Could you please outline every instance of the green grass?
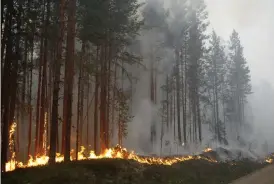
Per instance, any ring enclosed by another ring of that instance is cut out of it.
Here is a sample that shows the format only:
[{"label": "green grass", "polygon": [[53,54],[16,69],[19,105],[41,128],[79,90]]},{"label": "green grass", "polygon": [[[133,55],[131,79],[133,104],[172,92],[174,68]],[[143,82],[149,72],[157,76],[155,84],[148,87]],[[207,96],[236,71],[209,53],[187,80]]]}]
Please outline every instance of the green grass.
[{"label": "green grass", "polygon": [[3,184],[213,184],[228,183],[255,170],[256,170],[265,166],[266,165],[249,161],[237,161],[234,166],[230,163],[214,163],[203,160],[192,160],[175,164],[171,166],[157,165],[151,165],[141,164],[131,160],[109,159],[101,159],[99,160],[89,160],[67,163],[62,163],[51,166],[47,166],[23,169],[18,169],[12,172],[2,174],[2,180]]}]

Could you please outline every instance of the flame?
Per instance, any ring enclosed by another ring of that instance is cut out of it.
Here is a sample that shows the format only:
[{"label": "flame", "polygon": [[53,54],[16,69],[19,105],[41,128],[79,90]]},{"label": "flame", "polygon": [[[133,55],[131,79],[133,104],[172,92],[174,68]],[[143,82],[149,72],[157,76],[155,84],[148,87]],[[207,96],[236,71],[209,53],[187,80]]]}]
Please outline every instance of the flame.
[{"label": "flame", "polygon": [[269,163],[269,164],[273,163],[274,153],[272,155],[268,156],[265,160],[265,162]]},{"label": "flame", "polygon": [[207,148],[202,151],[204,152],[209,152],[213,150],[211,148]]},{"label": "flame", "polygon": [[269,158],[264,161],[271,164],[272,162],[273,164],[273,159]]},{"label": "flame", "polygon": [[[129,159],[134,160],[140,163],[152,165],[152,164],[167,165],[171,165],[175,163],[191,160],[196,160],[201,159],[206,160],[210,162],[217,162],[217,160],[198,155],[192,155],[172,157],[154,157],[142,156],[138,155],[133,151],[129,152],[126,148],[122,148],[122,147],[118,145],[113,148],[107,149],[102,154],[98,155],[97,156],[93,150],[87,152],[85,147],[83,146],[80,147],[80,151],[76,154],[78,154],[78,160],[89,160],[106,158],[110,158]],[[17,162],[14,160],[9,161],[6,165],[6,169],[7,171],[11,171],[15,169],[16,168],[23,168],[39,166],[45,165],[48,163],[49,157],[46,155],[42,155],[44,156],[39,156],[34,158],[30,156],[30,158],[26,164],[22,164],[21,162]],[[56,162],[63,162],[64,160],[64,156],[59,153],[56,153]],[[71,156],[70,158],[71,160],[75,160],[75,155],[73,158],[73,156],[75,152],[72,148],[71,152]],[[209,152],[213,150],[211,148],[207,148],[202,152]],[[273,162],[273,159],[268,159],[264,160],[269,163]]]},{"label": "flame", "polygon": [[44,119],[44,125],[43,140],[43,145],[42,145],[44,153],[45,154],[47,150],[47,112],[45,112]]},{"label": "flame", "polygon": [[11,154],[11,156],[10,160],[5,166],[7,171],[9,170],[13,170],[17,167],[15,166],[20,166],[24,165],[20,162],[17,162],[16,159],[16,154],[14,148],[15,143],[14,139],[14,135],[16,130],[17,125],[15,119],[10,127],[9,134],[9,150]]},{"label": "flame", "polygon": [[[134,160],[140,163],[147,164],[154,164],[171,165],[175,163],[189,160],[198,159],[202,159],[207,160],[211,162],[218,162],[215,160],[204,157],[198,156],[192,156],[170,157],[163,158],[159,157],[154,157],[140,156],[133,152],[134,151],[129,152],[126,148],[122,148],[121,146],[117,145],[116,147],[108,149],[106,149],[104,153],[99,155],[96,155],[94,151],[92,149],[87,155],[86,148],[83,146],[80,147],[80,151],[78,153],[78,160],[91,160],[93,159],[112,158],[129,159]],[[50,158],[46,155],[41,155],[43,156],[38,156],[34,158],[31,155],[30,158],[26,164],[24,164],[21,162],[17,162],[14,160],[10,160],[10,161],[6,163],[6,171],[11,171],[16,169],[17,168],[25,168],[29,167],[42,166],[47,164]],[[59,153],[56,153],[56,162],[63,162],[64,160],[64,156]],[[75,151],[72,148],[71,153],[71,160],[76,160],[73,156]],[[204,150],[204,152],[208,152],[212,149],[208,148]]]},{"label": "flame", "polygon": [[9,147],[11,152],[13,150],[14,142],[14,134],[16,130],[17,125],[16,122],[17,121],[14,121],[11,126],[9,132]]}]

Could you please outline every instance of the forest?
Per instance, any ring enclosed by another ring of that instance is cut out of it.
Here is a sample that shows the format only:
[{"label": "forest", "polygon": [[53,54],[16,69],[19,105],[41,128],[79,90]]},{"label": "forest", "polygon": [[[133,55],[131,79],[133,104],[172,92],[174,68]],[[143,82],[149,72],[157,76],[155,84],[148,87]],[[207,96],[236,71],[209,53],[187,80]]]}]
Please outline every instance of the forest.
[{"label": "forest", "polygon": [[[238,32],[232,28],[230,39],[224,41],[210,26],[206,6],[203,0],[172,0],[168,1],[158,0],[147,0],[143,2],[133,0],[2,0],[1,9],[1,147],[1,170],[6,171],[6,163],[11,160],[26,162],[31,158],[47,155],[49,164],[55,164],[58,153],[63,155],[65,163],[73,159],[78,160],[81,145],[99,155],[117,144],[124,147],[128,137],[134,134],[146,144],[142,149],[143,153],[165,155],[177,152],[165,150],[188,149],[194,145],[199,145],[207,139],[209,148],[214,144],[229,145],[232,139],[241,145],[246,143],[241,136],[248,123],[246,116],[246,104],[248,104],[248,95],[252,93],[250,72]],[[152,115],[144,128],[133,124],[143,119],[136,119],[137,106],[143,99],[147,100],[144,111]],[[142,136],[138,131],[143,128],[148,136]]]}]

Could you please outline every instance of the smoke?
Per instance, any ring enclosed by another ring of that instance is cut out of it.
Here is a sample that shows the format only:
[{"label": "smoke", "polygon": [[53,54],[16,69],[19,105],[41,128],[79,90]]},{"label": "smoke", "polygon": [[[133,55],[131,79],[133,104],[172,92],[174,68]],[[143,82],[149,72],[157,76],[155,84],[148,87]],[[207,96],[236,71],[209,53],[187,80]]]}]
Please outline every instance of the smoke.
[{"label": "smoke", "polygon": [[[252,149],[257,153],[261,155],[265,154],[268,152],[274,152],[273,140],[274,140],[273,128],[274,124],[274,89],[274,75],[272,69],[274,67],[273,62],[274,54],[272,50],[274,41],[272,36],[271,36],[274,30],[274,13],[273,11],[274,1],[270,0],[263,0],[259,1],[253,0],[243,0],[239,1],[235,0],[226,1],[212,0],[205,0],[209,13],[209,17],[211,25],[221,37],[223,37],[226,41],[234,28],[239,32],[242,43],[244,47],[244,55],[246,56],[249,67],[250,65],[252,87],[253,94],[249,96],[248,100],[249,102],[246,111],[247,120],[251,130],[243,133],[243,138],[252,143]],[[264,149],[261,147],[268,147],[268,149]],[[267,142],[268,146],[264,146]]]},{"label": "smoke", "polygon": [[[208,7],[209,15],[209,20],[213,29],[227,41],[234,27],[240,34],[241,40],[245,49],[245,54],[249,65],[251,69],[251,75],[253,83],[253,93],[249,98],[249,103],[246,109],[246,115],[248,123],[242,133],[242,139],[249,144],[241,145],[232,139],[228,140],[229,146],[221,145],[212,141],[212,135],[207,124],[203,124],[202,129],[202,135],[203,141],[201,144],[183,145],[179,145],[175,140],[172,129],[164,135],[161,150],[161,119],[159,115],[160,100],[154,105],[150,99],[150,72],[151,52],[161,57],[157,65],[157,99],[161,99],[162,96],[160,87],[164,83],[166,74],[170,74],[174,64],[174,52],[172,48],[164,47],[161,46],[166,38],[164,34],[156,28],[149,30],[142,30],[138,38],[141,55],[143,56],[143,63],[146,69],[142,67],[130,67],[129,71],[133,76],[138,78],[138,82],[134,85],[132,114],[134,117],[132,121],[128,123],[128,135],[124,142],[126,147],[130,150],[134,150],[140,154],[155,154],[159,155],[192,154],[198,153],[206,147],[219,148],[230,150],[234,153],[240,150],[246,157],[256,158],[274,151],[274,85],[273,64],[274,52],[272,51],[274,47],[274,39],[270,36],[274,30],[273,12],[271,8],[274,5],[272,0],[263,0],[259,1],[255,0],[231,0],[227,1],[213,0],[205,0]],[[172,17],[183,16],[184,10],[179,0],[147,0],[146,2],[159,14],[165,14],[167,9],[172,8],[172,11],[167,19],[168,28],[173,34],[178,35],[185,25],[183,19],[177,19],[181,22],[172,22]],[[76,121],[77,107],[77,75],[76,73],[74,87],[73,114],[72,121],[74,125]],[[156,142],[153,147],[150,141],[151,125],[151,121],[155,121],[157,126]],[[32,88],[33,96],[36,96],[38,83],[38,76],[34,75],[33,87]],[[59,112],[61,117],[63,107],[62,100],[63,86],[60,90]],[[72,128],[72,135],[71,142],[72,148],[75,148],[75,128]],[[28,132],[27,126],[21,126],[23,132],[21,136],[23,139]],[[26,142],[21,142],[20,147],[26,155]],[[93,137],[93,132],[90,126],[90,138]],[[34,137],[35,133],[35,126],[31,135]],[[220,153],[224,160],[227,155]],[[118,138],[115,134],[113,143]],[[124,86],[129,86],[128,80]],[[77,43],[78,51],[81,46]],[[35,97],[32,104],[36,104]],[[35,108],[32,114],[35,115]],[[36,121],[34,116],[33,123]],[[33,72],[37,74],[38,70]]]},{"label": "smoke", "polygon": [[[270,68],[266,69],[266,75],[262,75],[262,69],[258,69],[258,63],[264,57],[264,61],[259,65],[264,69],[268,65],[273,53],[267,48],[264,50],[260,49],[254,50],[256,48],[266,45],[271,46],[274,42],[265,39],[267,35],[260,36],[261,38],[254,36],[255,31],[259,35],[258,31],[264,32],[267,28],[258,28],[253,21],[260,22],[263,18],[264,22],[271,20],[269,16],[262,13],[258,15],[257,11],[269,11],[269,6],[266,4],[271,4],[269,0],[259,1],[236,1],[227,1],[205,0],[209,10],[210,31],[213,27],[222,38],[222,42],[226,43],[234,27],[239,33],[245,49],[245,54],[249,65],[251,69],[251,75],[253,87],[253,93],[248,99],[248,103],[245,110],[246,120],[243,131],[241,133],[241,144],[229,135],[229,146],[218,144],[212,140],[212,134],[209,130],[209,125],[203,123],[202,130],[202,136],[203,140],[201,144],[183,145],[177,145],[176,138],[171,131],[164,134],[161,150],[161,139],[160,135],[161,129],[161,121],[158,113],[160,106],[159,102],[155,105],[150,102],[149,85],[150,78],[149,71],[142,71],[137,68],[139,80],[135,88],[133,106],[133,120],[129,123],[128,136],[126,140],[126,147],[135,150],[141,154],[173,155],[176,154],[192,154],[201,152],[205,147],[211,147],[215,149],[220,148],[232,151],[231,157],[236,158],[240,152],[243,157],[255,158],[262,157],[271,152],[274,152],[274,136],[273,132],[274,126],[274,96],[273,83],[267,81],[274,81],[274,75],[270,72]],[[172,0],[164,2],[155,0],[147,0],[146,2],[158,13],[169,8],[173,8],[167,19],[169,29],[175,34],[185,26],[179,22],[172,22],[170,17],[178,16],[184,13],[182,7],[177,2]],[[142,56],[143,56],[144,65],[149,69],[150,61],[149,53],[151,49],[157,47],[162,40],[165,39],[164,35],[156,29],[142,32],[139,38]],[[161,97],[160,87],[165,81],[164,76],[171,72],[174,61],[174,51],[170,48],[164,48],[157,52],[163,55],[157,69],[162,72],[157,77],[157,98]],[[157,121],[157,141],[152,148],[150,141],[150,128],[152,120]],[[274,24],[263,24],[269,28],[268,32],[274,28]],[[219,151],[219,156],[224,159],[228,156]],[[258,47],[257,41],[263,45]],[[159,7],[159,2],[164,4]],[[247,32],[247,28],[252,29]],[[263,78],[265,82],[259,80]],[[266,41],[265,45],[261,42]]]}]

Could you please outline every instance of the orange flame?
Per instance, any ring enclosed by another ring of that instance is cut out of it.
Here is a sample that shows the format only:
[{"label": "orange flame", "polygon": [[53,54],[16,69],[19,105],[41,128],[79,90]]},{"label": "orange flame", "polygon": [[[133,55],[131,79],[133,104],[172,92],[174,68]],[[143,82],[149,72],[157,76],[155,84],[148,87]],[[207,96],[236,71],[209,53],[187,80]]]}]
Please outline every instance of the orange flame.
[{"label": "orange flame", "polygon": [[[78,153],[78,160],[91,160],[93,159],[112,158],[129,159],[134,160],[140,163],[149,164],[154,164],[171,165],[175,163],[189,160],[198,159],[203,159],[207,160],[211,162],[218,162],[215,160],[204,157],[198,156],[187,156],[167,158],[154,157],[150,157],[140,156],[136,154],[132,151],[132,152],[127,151],[127,149],[117,145],[116,147],[108,149],[106,149],[104,153],[97,156],[93,150],[92,150],[87,154],[85,156],[85,150],[86,150],[84,146],[80,146],[82,147]],[[46,155],[42,155],[44,156],[40,156],[33,158],[31,155],[30,158],[26,164],[24,164],[21,162],[17,162],[14,160],[10,160],[10,161],[6,163],[6,171],[11,171],[15,169],[16,168],[22,168],[40,166],[45,165],[48,163],[49,157]],[[59,153],[56,153],[56,162],[63,162],[64,160],[64,156]],[[75,160],[76,159],[72,156],[75,150],[71,150],[71,160]],[[203,151],[207,152],[211,150],[212,149],[208,148]]]},{"label": "orange flame", "polygon": [[10,161],[6,163],[6,167],[5,165],[7,171],[9,170],[13,170],[15,169],[17,165],[22,165],[22,163],[20,162],[18,163],[15,159],[16,153],[15,155],[14,147],[15,143],[14,139],[14,135],[16,130],[17,125],[15,119],[10,127],[9,134],[9,148],[11,155]]},{"label": "orange flame", "polygon": [[[160,157],[154,157],[140,156],[133,152],[134,151],[129,152],[126,148],[122,148],[121,146],[117,145],[116,147],[108,149],[106,149],[104,153],[97,156],[93,150],[92,150],[87,154],[88,153],[84,151],[87,149],[83,146],[79,147],[81,148],[79,152],[78,153],[78,160],[87,160],[107,158],[112,158],[129,159],[134,160],[140,163],[153,165],[151,164],[166,165],[171,165],[175,163],[191,160],[196,160],[201,159],[206,160],[210,162],[217,162],[216,160],[208,158],[204,156],[196,155],[181,156],[173,157],[168,157],[164,158]],[[6,169],[7,171],[11,171],[15,169],[16,167],[19,168],[23,168],[39,166],[46,165],[48,162],[49,158],[46,154],[42,156],[36,157],[35,158],[31,157],[30,158],[26,164],[22,164],[21,162],[17,162],[14,160],[9,161],[6,165]],[[59,153],[56,153],[56,162],[63,162],[64,160],[64,156]],[[70,159],[75,161],[75,157],[72,156],[75,150],[71,150],[71,155]],[[207,148],[202,152],[209,152],[213,150],[211,148]],[[268,159],[264,160],[269,163],[273,162],[273,159]]]},{"label": "orange flame", "polygon": [[273,163],[274,153],[272,155],[268,156],[265,160],[265,162],[269,163],[269,164]]}]

